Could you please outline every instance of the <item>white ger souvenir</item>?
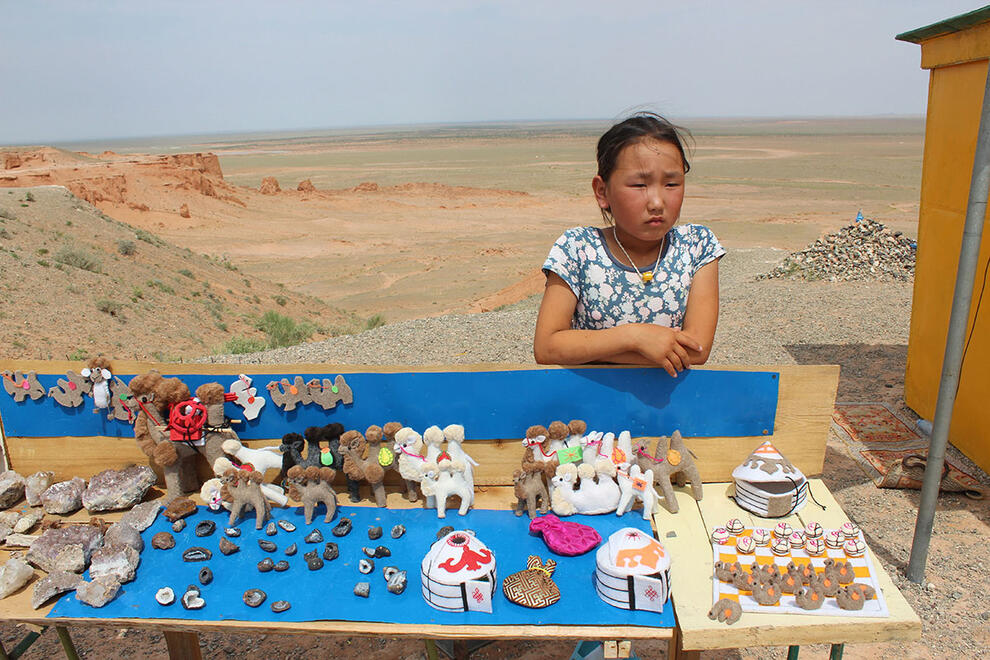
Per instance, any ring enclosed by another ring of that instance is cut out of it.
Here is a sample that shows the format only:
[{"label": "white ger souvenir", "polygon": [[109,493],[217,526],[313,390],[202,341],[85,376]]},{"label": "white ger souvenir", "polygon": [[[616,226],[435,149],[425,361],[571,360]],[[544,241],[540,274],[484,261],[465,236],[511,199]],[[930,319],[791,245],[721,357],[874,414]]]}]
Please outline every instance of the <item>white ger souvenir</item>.
[{"label": "white ger souvenir", "polygon": [[735,499],[739,506],[762,517],[782,517],[800,510],[806,502],[808,491],[808,484],[806,478],[797,467],[780,454],[770,441],[766,441],[754,450],[744,462],[732,471],[736,492]]},{"label": "white ger souvenir", "polygon": [[664,605],[670,597],[670,558],[661,544],[648,533],[634,528],[623,528],[612,534],[606,543],[602,544],[596,552],[595,584],[598,595],[606,603],[622,609],[662,612]]},{"label": "white ger souvenir", "polygon": [[252,380],[250,377],[244,374],[240,374],[235,382],[231,384],[229,392],[237,397],[233,402],[244,409],[244,418],[251,420],[257,418],[261,410],[264,406],[266,402],[265,398],[258,395],[256,388],[251,386]]},{"label": "white ger souvenir", "polygon": [[422,596],[430,606],[441,611],[458,612],[471,611],[492,612],[492,599],[496,586],[496,559],[491,550],[470,531],[454,531],[434,542],[421,562]]}]

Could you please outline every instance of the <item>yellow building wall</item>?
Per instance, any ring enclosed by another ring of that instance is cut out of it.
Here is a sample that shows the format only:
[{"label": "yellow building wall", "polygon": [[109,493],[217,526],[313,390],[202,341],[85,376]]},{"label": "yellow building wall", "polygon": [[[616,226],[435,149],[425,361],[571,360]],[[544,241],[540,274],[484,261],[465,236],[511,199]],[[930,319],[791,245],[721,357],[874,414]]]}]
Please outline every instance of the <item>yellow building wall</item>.
[{"label": "yellow building wall", "polygon": [[[990,51],[990,29],[985,25],[961,33],[934,39],[926,61],[926,42],[923,46],[922,63],[931,67],[923,168],[917,258],[905,384],[905,402],[921,416],[931,421],[935,412],[971,178],[974,155],[987,72],[987,59],[956,63],[979,54],[985,58]],[[990,253],[990,226],[985,222],[966,336],[971,338],[964,361],[948,439],[982,468],[990,472],[990,291],[985,292],[978,311],[978,302]]]}]

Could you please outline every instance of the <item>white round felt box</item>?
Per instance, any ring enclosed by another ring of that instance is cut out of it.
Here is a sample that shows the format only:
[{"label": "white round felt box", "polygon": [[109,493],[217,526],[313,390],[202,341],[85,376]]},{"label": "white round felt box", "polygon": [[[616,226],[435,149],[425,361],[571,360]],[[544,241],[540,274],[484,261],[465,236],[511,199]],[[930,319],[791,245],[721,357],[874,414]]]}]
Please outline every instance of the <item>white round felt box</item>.
[{"label": "white round felt box", "polygon": [[491,600],[496,586],[496,565],[495,556],[487,546],[468,531],[454,531],[435,542],[422,560],[421,567],[422,593],[427,603],[436,609],[447,611],[491,611]]},{"label": "white round felt box", "polygon": [[782,517],[800,510],[806,502],[808,487],[807,481],[803,473],[780,453],[768,440],[758,447],[738,466],[732,472],[736,490],[736,501],[739,506],[762,517]]},{"label": "white round felt box", "polygon": [[596,553],[595,583],[598,594],[607,603],[618,608],[661,612],[670,595],[670,558],[661,544],[648,533],[634,528],[624,528],[612,534],[606,543],[599,547]]}]

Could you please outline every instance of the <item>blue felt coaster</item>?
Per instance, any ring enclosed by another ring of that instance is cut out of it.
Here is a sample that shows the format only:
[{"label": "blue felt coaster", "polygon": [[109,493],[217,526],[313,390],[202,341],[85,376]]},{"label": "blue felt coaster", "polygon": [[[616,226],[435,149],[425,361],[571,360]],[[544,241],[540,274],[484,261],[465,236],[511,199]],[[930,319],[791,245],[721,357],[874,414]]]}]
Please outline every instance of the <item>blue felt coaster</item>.
[{"label": "blue felt coaster", "polygon": [[[198,620],[292,621],[337,620],[418,624],[469,625],[543,624],[675,626],[673,612],[669,603],[662,614],[617,609],[602,602],[593,589],[594,551],[579,557],[553,556],[541,539],[528,533],[529,518],[504,510],[473,510],[462,517],[451,511],[445,519],[438,519],[434,510],[340,507],[332,523],[323,523],[319,514],[311,526],[305,526],[300,508],[276,509],[273,514],[298,526],[292,534],[280,529],[272,538],[254,527],[254,516],[243,517],[237,525],[242,536],[229,539],[242,549],[229,557],[219,552],[218,544],[229,515],[200,507],[182,532],[172,532],[170,523],[161,515],[142,535],[145,545],[136,579],[124,585],[116,598],[101,609],[92,608],[76,600],[73,592],[62,597],[51,611],[50,617],[171,618]],[[493,600],[493,613],[445,613],[427,606],[421,595],[420,564],[440,528],[448,525],[473,531],[496,555],[498,579],[526,568],[527,555],[534,554],[558,561],[554,579],[561,591],[561,601],[547,608],[529,609],[507,601],[502,593],[500,581]],[[593,526],[604,539],[623,526],[649,530],[639,511],[623,515],[573,516],[566,519]],[[341,555],[317,571],[309,571],[302,554],[316,548],[322,553],[326,541],[336,541]],[[408,573],[408,587],[401,596],[387,592],[382,568],[395,565]],[[393,555],[375,560],[375,570],[367,576],[358,571],[358,561],[365,556],[360,548],[386,545]],[[193,611],[185,610],[178,601],[190,583],[199,586],[206,607]],[[214,552],[211,560],[198,563],[182,562],[182,552],[192,546],[203,546]],[[258,572],[257,563],[265,557],[288,560],[291,568],[284,572]],[[162,530],[173,534],[177,545],[171,550],[153,550],[150,537]],[[251,587],[265,591],[268,599],[258,608],[247,607],[241,597]],[[177,601],[167,608],[158,604],[153,596],[164,585],[174,589]],[[216,521],[217,531],[205,539],[194,535],[195,523],[205,519]],[[342,516],[350,518],[354,526],[348,536],[339,539],[330,533]],[[197,577],[202,566],[209,566],[215,577],[210,585],[200,586]],[[352,594],[356,582],[370,582],[370,598],[362,598]],[[320,529],[325,543],[307,544],[302,540],[314,528]],[[292,608],[278,615],[269,608],[275,600],[288,600]],[[276,542],[279,550],[270,554],[260,549],[258,539]],[[408,530],[400,539],[391,539],[390,529],[401,522]],[[369,541],[367,531],[370,526],[382,526],[383,537]],[[299,551],[292,557],[285,556],[284,549],[295,541]]]}]

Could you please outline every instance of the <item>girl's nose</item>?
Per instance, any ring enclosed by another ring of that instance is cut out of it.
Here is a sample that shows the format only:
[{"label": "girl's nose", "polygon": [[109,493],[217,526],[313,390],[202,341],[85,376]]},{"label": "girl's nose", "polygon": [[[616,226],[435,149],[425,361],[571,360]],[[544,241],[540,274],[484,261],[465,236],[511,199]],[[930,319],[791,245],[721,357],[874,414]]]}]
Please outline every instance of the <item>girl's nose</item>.
[{"label": "girl's nose", "polygon": [[651,212],[659,212],[663,210],[663,200],[662,189],[657,186],[648,186],[648,195],[647,199],[648,209]]}]

